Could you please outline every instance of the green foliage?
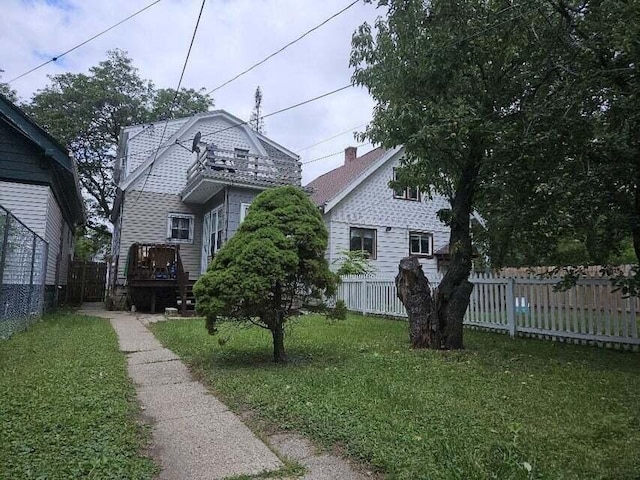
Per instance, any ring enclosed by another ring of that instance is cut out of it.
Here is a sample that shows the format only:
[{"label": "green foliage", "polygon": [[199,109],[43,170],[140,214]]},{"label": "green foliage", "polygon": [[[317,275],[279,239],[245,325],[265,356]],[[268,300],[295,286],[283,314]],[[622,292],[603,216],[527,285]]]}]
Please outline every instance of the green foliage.
[{"label": "green foliage", "polygon": [[346,304],[344,300],[338,299],[334,307],[328,309],[326,315],[328,319],[333,320],[346,320],[348,311]]},{"label": "green foliage", "polygon": [[375,269],[370,263],[368,252],[361,250],[346,250],[341,252],[340,253],[341,257],[333,262],[341,264],[340,265],[336,273],[339,277],[346,276],[350,276],[371,275],[375,273]]},{"label": "green foliage", "polygon": [[[7,99],[14,103],[16,103],[18,99],[17,96],[17,92],[10,87],[7,83],[4,83],[0,81],[0,94],[4,95]],[[4,70],[0,69],[0,74],[4,72]],[[0,77],[2,76],[1,74]]]},{"label": "green foliage", "polygon": [[[530,339],[511,339],[506,336],[469,330],[465,336],[465,351],[416,351],[408,348],[405,322],[350,315],[345,322],[329,322],[318,316],[300,317],[287,340],[291,363],[286,369],[270,364],[269,339],[254,329],[234,330],[233,338],[222,348],[203,331],[199,320],[160,322],[152,327],[161,341],[186,360],[199,378],[203,378],[236,412],[248,408],[256,417],[280,428],[302,431],[329,449],[336,446],[356,460],[367,463],[390,479],[412,480],[509,479],[632,479],[637,476],[640,445],[638,402],[640,395],[640,357],[633,352],[623,352]],[[231,325],[221,325],[223,336]]]},{"label": "green foliage", "polygon": [[131,59],[121,50],[108,51],[106,59],[90,69],[88,74],[67,73],[50,76],[50,84],[36,93],[29,104],[24,106],[25,110],[54,137],[66,146],[77,162],[80,181],[87,205],[89,227],[103,236],[109,237],[102,225],[109,220],[115,192],[113,170],[120,130],[125,126],[159,120],[163,118],[190,115],[207,110],[213,104],[213,100],[201,92],[183,88],[178,96],[178,105],[170,112],[166,111],[176,91],[171,89],[156,89],[152,82],[141,78]]},{"label": "green foliage", "polygon": [[304,192],[294,186],[271,188],[256,197],[238,231],[219,251],[206,272],[194,285],[198,311],[208,317],[215,317],[256,323],[275,332],[282,328],[282,323],[299,309],[308,297],[318,298],[323,294],[332,295],[335,285],[335,276],[330,271],[324,255],[327,245],[327,232],[318,209],[313,205]]},{"label": "green foliage", "polygon": [[[519,198],[513,202],[505,196],[497,205],[516,211],[531,202],[544,203],[544,199],[532,193],[539,184],[553,173],[563,151],[557,148],[567,130],[562,114],[566,104],[557,105],[553,99],[552,83],[567,72],[555,68],[556,58],[563,53],[553,41],[562,30],[552,22],[540,22],[541,16],[553,12],[553,6],[545,0],[511,4],[502,0],[469,0],[461,2],[446,0],[382,0],[377,3],[388,7],[388,16],[376,20],[375,29],[365,23],[353,34],[351,61],[354,82],[367,88],[376,101],[373,119],[361,137],[388,148],[404,145],[405,152],[398,174],[399,183],[418,187],[427,194],[438,193],[449,199],[451,210],[440,214],[450,227],[451,262],[437,292],[437,314],[444,331],[443,347],[462,348],[462,322],[472,287],[468,282],[473,256],[470,227],[473,212],[479,210],[484,217],[490,191],[500,192],[507,177]],[[547,121],[556,117],[555,128],[549,132]]]},{"label": "green foliage", "polygon": [[146,442],[146,436],[134,418],[138,412],[133,387],[128,377],[125,356],[119,352],[115,333],[106,320],[62,313],[47,317],[27,331],[0,342],[0,479],[46,479],[82,478],[119,479],[152,479],[158,471],[150,459],[140,454]]}]

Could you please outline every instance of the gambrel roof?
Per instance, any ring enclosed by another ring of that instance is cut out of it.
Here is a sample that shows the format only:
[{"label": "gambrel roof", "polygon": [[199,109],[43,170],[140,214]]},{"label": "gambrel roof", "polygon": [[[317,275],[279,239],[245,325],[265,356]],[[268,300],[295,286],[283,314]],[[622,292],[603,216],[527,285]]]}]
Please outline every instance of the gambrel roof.
[{"label": "gambrel roof", "polygon": [[[201,113],[188,117],[169,120],[166,124],[167,128],[163,139],[162,133],[166,122],[162,121],[151,124],[136,125],[124,128],[121,134],[121,143],[127,143],[144,134],[150,137],[145,141],[144,161],[136,163],[133,170],[119,184],[120,189],[125,190],[143,176],[152,164],[159,163],[171,148],[179,143],[185,148],[190,148],[192,139],[184,137],[199,121],[221,118],[229,124],[229,128],[238,128],[244,132],[255,154],[265,156],[269,155],[265,147],[265,143],[278,150],[283,154],[297,160],[298,156],[289,150],[263,135],[258,133],[251,128],[248,123],[223,110],[217,110]],[[214,141],[209,134],[204,134],[202,142]],[[132,155],[140,155],[132,151]]]}]

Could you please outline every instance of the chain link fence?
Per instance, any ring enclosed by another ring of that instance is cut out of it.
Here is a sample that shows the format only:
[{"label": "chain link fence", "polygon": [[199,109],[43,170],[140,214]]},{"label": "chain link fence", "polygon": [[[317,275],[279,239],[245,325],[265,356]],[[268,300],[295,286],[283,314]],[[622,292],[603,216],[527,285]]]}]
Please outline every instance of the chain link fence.
[{"label": "chain link fence", "polygon": [[48,243],[23,224],[7,210],[0,205],[0,339],[7,338],[16,332],[26,329],[41,315],[43,310]]}]

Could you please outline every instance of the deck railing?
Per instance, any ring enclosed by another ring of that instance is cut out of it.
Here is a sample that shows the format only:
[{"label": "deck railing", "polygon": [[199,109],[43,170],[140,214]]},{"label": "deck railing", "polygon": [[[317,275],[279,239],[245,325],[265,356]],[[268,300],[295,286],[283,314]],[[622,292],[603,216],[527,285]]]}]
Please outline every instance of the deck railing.
[{"label": "deck railing", "polygon": [[248,153],[218,149],[208,145],[205,150],[197,156],[196,160],[191,164],[187,171],[187,184],[190,184],[201,175],[210,178],[233,181],[243,181],[260,184],[286,185],[290,184],[299,185],[301,180],[301,168],[298,162],[284,160]]}]

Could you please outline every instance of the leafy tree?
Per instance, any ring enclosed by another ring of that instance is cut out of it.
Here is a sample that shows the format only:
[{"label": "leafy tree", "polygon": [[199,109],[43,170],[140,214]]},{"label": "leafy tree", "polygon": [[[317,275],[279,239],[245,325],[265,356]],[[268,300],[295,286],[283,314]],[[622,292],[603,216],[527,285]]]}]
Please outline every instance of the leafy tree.
[{"label": "leafy tree", "polygon": [[[450,240],[451,264],[433,297],[433,313],[440,335],[431,348],[463,348],[462,323],[473,285],[467,280],[473,264],[470,227],[471,213],[484,201],[488,191],[501,188],[506,178],[519,180],[517,191],[541,205],[545,201],[538,188],[550,177],[566,149],[562,148],[568,128],[576,125],[564,121],[563,114],[570,104],[555,101],[552,85],[571,74],[555,66],[563,53],[555,39],[568,29],[562,22],[545,22],[540,13],[551,13],[554,8],[542,0],[518,3],[501,0],[466,0],[458,3],[445,0],[382,0],[378,4],[388,6],[388,16],[377,20],[375,36],[370,24],[363,24],[353,36],[351,64],[355,69],[353,79],[356,84],[365,86],[377,102],[373,119],[362,137],[388,148],[404,144],[405,154],[398,179],[404,184],[418,186],[425,192],[442,194],[449,198],[452,209],[442,214],[451,228]],[[555,117],[554,130],[547,128]]]},{"label": "leafy tree", "polygon": [[35,94],[26,109],[29,114],[53,136],[66,145],[77,162],[80,180],[88,207],[88,227],[95,232],[109,234],[102,226],[109,222],[115,191],[112,176],[119,134],[122,127],[177,116],[184,116],[207,110],[214,102],[206,95],[191,89],[180,89],[175,108],[169,112],[169,106],[176,90],[168,89],[156,90],[152,82],[141,78],[131,59],[122,50],[114,50],[107,53],[107,59],[90,69],[88,74],[67,73],[51,76],[49,85]]},{"label": "leafy tree", "polygon": [[254,108],[251,114],[250,120],[250,124],[253,129],[259,133],[266,134],[266,131],[264,123],[262,108],[262,92],[259,86],[256,89],[254,96]]},{"label": "leafy tree", "polygon": [[210,332],[214,331],[216,320],[227,320],[251,323],[271,331],[273,338],[273,353],[275,362],[286,362],[284,343],[284,325],[309,297],[317,298],[323,293],[332,295],[336,278],[330,271],[324,255],[327,245],[328,235],[319,211],[300,189],[290,186],[268,189],[256,197],[238,231],[219,251],[205,273],[194,286],[198,312],[207,316],[207,325]]},{"label": "leafy tree", "polygon": [[[0,81],[0,94],[4,95],[4,96],[12,102],[15,103],[18,101],[17,94],[17,92],[10,87],[9,84]],[[4,72],[4,70],[0,69],[0,74]]]},{"label": "leafy tree", "polygon": [[640,56],[636,40],[640,34],[639,22],[629,21],[640,17],[640,2],[589,0],[546,0],[539,12],[541,21],[554,26],[559,34],[552,36],[558,53],[552,67],[567,74],[553,77],[550,99],[564,110],[557,110],[556,118],[540,114],[541,123],[548,133],[556,128],[558,117],[564,125],[563,141],[555,143],[557,158],[561,160],[552,175],[537,179],[537,197],[544,195],[544,202],[522,202],[521,198],[532,193],[531,189],[523,189],[515,171],[501,177],[502,182],[487,192],[484,213],[488,219],[492,261],[495,265],[531,263],[536,261],[565,264],[587,263],[604,264],[628,258],[622,254],[632,238],[637,262],[640,258],[640,142],[637,132],[640,127],[637,66]]}]

